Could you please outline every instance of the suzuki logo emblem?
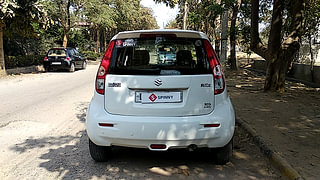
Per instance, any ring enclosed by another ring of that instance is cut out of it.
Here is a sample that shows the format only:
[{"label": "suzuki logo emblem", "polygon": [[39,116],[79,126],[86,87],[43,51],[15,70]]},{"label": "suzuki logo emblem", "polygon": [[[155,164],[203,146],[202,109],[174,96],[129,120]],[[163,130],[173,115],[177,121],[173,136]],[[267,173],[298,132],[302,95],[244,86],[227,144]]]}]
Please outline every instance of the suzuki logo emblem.
[{"label": "suzuki logo emblem", "polygon": [[156,79],[154,82],[155,85],[158,86],[162,85],[162,80],[160,79]]}]

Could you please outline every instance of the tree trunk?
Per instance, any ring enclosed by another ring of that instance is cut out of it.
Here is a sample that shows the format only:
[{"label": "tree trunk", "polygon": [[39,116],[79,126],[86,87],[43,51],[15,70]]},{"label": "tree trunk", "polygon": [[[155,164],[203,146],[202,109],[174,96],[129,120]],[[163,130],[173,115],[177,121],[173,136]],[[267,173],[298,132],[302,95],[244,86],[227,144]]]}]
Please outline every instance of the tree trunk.
[{"label": "tree trunk", "polygon": [[67,47],[68,39],[68,32],[64,32],[63,43],[63,47],[66,48]]},{"label": "tree trunk", "polygon": [[4,22],[3,24],[0,20],[0,76],[5,75],[6,75],[5,63],[4,58],[3,40],[3,34]]},{"label": "tree trunk", "polygon": [[220,40],[215,40],[215,50],[216,54],[218,57],[219,59],[220,57]]},{"label": "tree trunk", "polygon": [[[62,46],[65,47],[67,47],[68,37],[69,32],[71,28],[71,21],[70,8],[71,4],[70,0],[68,0],[67,3],[66,7],[65,7],[67,12],[66,13],[67,15],[65,20],[64,17],[60,17],[59,20],[61,24],[63,27],[64,31],[63,42]],[[61,16],[63,16],[64,12],[63,10],[64,2],[61,0],[59,1],[57,1],[59,9],[60,15]]]},{"label": "tree trunk", "polygon": [[97,28],[96,35],[96,51],[95,49],[96,53],[98,53],[100,52],[100,30],[101,29]]},{"label": "tree trunk", "polygon": [[188,9],[188,4],[187,0],[185,0],[184,6],[184,10],[183,23],[183,30],[186,30],[187,26],[187,17],[188,11],[187,13]]},{"label": "tree trunk", "polygon": [[102,52],[105,52],[107,43],[106,40],[106,30],[104,27],[103,32],[103,42],[102,40],[103,43],[102,48]]},{"label": "tree trunk", "polygon": [[312,48],[312,39],[310,33],[308,36],[309,45],[310,59],[310,65],[311,77],[311,81],[314,82],[314,65],[315,59],[314,61],[314,56]]},{"label": "tree trunk", "polygon": [[238,0],[238,2],[235,2],[234,5],[232,12],[232,16],[230,28],[230,59],[229,61],[231,70],[236,70],[238,69],[237,65],[236,56],[236,35],[237,31],[236,27],[237,17],[240,5],[241,5],[241,0]]},{"label": "tree trunk", "polygon": [[284,5],[282,0],[274,0],[271,27],[268,43],[267,47],[262,43],[258,33],[259,25],[259,0],[251,0],[251,40],[250,47],[253,51],[261,56],[266,59],[267,63],[266,76],[264,87],[265,91],[271,90],[272,91],[284,92],[285,88],[285,77],[289,66],[293,61],[295,53],[299,50],[300,46],[300,42],[302,31],[302,24],[305,5],[304,0],[300,1],[292,1],[290,9],[291,19],[292,20],[291,25],[290,33],[285,40],[281,43],[282,35],[282,20],[283,16],[282,14],[284,10]]},{"label": "tree trunk", "polygon": [[222,13],[221,22],[221,46],[220,63],[221,63],[224,68],[226,63],[227,57],[227,39],[228,23],[228,10],[226,10]]},{"label": "tree trunk", "polygon": [[264,87],[264,88],[267,92],[268,90],[275,91],[284,92],[285,88],[285,77],[287,70],[287,65],[288,63],[284,60],[285,58],[285,54],[284,56],[283,52],[280,52],[278,56],[273,60],[271,60],[267,61],[266,77]]}]

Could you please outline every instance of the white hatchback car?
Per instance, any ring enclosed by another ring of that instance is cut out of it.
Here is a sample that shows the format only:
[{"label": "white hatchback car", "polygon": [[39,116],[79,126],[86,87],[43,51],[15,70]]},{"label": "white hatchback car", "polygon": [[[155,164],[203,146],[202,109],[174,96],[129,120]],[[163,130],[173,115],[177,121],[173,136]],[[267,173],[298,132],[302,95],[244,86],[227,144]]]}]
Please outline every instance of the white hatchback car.
[{"label": "white hatchback car", "polygon": [[[199,147],[211,148],[217,164],[224,164],[229,161],[232,154],[233,138],[235,126],[235,116],[232,104],[227,94],[224,76],[218,59],[208,39],[204,33],[194,31],[174,30],[144,30],[142,31],[134,31],[122,32],[114,36],[110,42],[97,72],[95,92],[88,111],[86,122],[86,128],[89,139],[89,148],[92,158],[97,161],[106,161],[111,155],[111,146],[117,146],[147,148],[154,151],[164,151],[175,148],[188,148],[192,150]],[[163,58],[171,60],[163,62]],[[167,53],[170,57],[164,57]]]}]

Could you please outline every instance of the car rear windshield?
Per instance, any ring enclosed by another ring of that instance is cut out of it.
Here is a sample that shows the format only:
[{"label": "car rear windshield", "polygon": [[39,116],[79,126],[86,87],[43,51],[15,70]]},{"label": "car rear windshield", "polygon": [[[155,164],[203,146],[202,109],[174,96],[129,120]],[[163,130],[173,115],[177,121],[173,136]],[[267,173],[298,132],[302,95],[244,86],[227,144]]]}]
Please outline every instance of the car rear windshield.
[{"label": "car rear windshield", "polygon": [[179,75],[202,74],[207,74],[211,72],[203,44],[202,39],[168,37],[155,37],[153,38],[121,39],[116,40],[115,47],[112,56],[112,60],[109,72],[111,74],[138,75]]},{"label": "car rear windshield", "polygon": [[48,56],[66,56],[66,51],[63,49],[50,49],[48,52]]}]

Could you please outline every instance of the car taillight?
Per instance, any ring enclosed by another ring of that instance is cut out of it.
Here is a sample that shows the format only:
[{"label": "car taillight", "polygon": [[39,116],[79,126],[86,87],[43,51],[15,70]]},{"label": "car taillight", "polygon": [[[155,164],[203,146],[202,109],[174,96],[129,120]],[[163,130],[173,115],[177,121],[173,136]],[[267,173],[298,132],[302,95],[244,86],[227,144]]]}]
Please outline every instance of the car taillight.
[{"label": "car taillight", "polygon": [[214,51],[209,41],[208,40],[204,40],[204,44],[208,58],[210,66],[211,69],[213,74],[214,80],[214,93],[215,95],[220,94],[224,91],[225,87],[225,82],[223,73],[222,68]]},{"label": "car taillight", "polygon": [[46,57],[44,57],[44,61],[48,61],[48,58]]},{"label": "car taillight", "polygon": [[69,61],[70,61],[70,57],[67,57],[66,60]]},{"label": "car taillight", "polygon": [[105,76],[107,75],[111,59],[112,53],[113,48],[115,43],[114,41],[111,41],[105,53],[98,70],[96,78],[96,90],[98,93],[103,95],[105,91]]}]

